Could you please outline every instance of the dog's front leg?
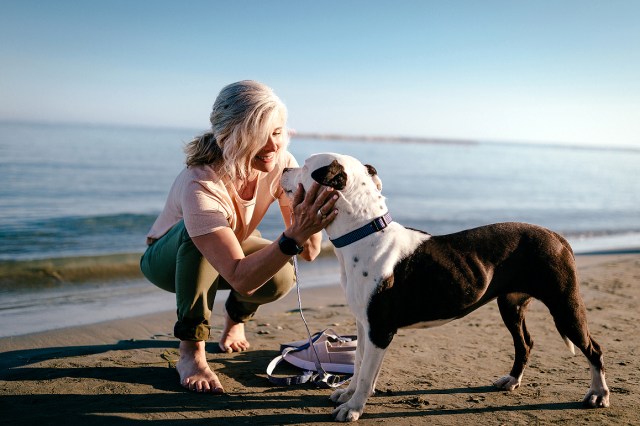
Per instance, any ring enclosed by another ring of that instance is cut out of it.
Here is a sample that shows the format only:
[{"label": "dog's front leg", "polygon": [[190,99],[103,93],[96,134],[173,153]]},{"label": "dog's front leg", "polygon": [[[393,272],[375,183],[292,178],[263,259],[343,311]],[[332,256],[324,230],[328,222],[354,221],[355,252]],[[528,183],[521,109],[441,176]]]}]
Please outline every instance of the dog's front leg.
[{"label": "dog's front leg", "polygon": [[354,368],[354,373],[347,387],[345,388],[335,390],[330,397],[331,401],[341,404],[349,400],[355,391],[358,379],[358,375],[364,350],[364,343],[367,338],[362,325],[360,321],[357,321],[357,340],[355,361]]},{"label": "dog's front leg", "polygon": [[365,405],[368,398],[373,392],[373,388],[383,361],[386,350],[376,347],[369,339],[367,334],[362,340],[364,340],[364,349],[360,366],[355,384],[355,390],[349,400],[338,407],[332,413],[336,421],[354,421],[358,420],[364,410]]}]

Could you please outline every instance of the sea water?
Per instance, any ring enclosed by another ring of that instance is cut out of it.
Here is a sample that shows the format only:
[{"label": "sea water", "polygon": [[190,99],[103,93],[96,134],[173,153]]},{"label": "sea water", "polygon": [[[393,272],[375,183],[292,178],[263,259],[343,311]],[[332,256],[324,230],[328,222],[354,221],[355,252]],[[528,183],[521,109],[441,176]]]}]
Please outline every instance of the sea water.
[{"label": "sea water", "polygon": [[[500,221],[523,221],[549,227],[578,243],[597,237],[611,245],[630,245],[640,233],[640,150],[527,145],[484,142],[464,144],[431,144],[299,139],[293,137],[289,149],[301,163],[311,153],[328,151],[348,154],[375,166],[382,181],[389,209],[395,221],[436,234],[451,233],[467,228]],[[145,246],[145,234],[162,208],[171,183],[184,165],[183,146],[200,131],[193,129],[155,129],[65,125],[11,124],[0,124],[0,254],[0,260],[39,259],[142,252]],[[284,228],[278,209],[270,209],[259,230],[268,238],[275,238]]]},{"label": "sea water", "polygon": [[[401,224],[439,235],[498,221],[523,221],[547,226],[565,235],[577,251],[640,248],[640,150],[509,144],[482,141],[475,143],[390,143],[348,140],[324,140],[293,138],[289,148],[301,164],[311,153],[331,151],[351,155],[377,168],[392,217]],[[56,258],[71,263],[77,258],[94,257],[96,262],[118,253],[143,253],[146,234],[161,209],[174,178],[184,166],[183,147],[200,129],[161,129],[14,123],[0,123],[0,265]],[[115,280],[31,291],[18,283],[0,290],[0,337],[21,334],[175,309],[174,296],[142,280]],[[338,267],[327,259],[311,263],[301,262],[301,288],[338,282]],[[259,228],[265,237],[273,239],[284,229],[278,208],[270,210]]]}]

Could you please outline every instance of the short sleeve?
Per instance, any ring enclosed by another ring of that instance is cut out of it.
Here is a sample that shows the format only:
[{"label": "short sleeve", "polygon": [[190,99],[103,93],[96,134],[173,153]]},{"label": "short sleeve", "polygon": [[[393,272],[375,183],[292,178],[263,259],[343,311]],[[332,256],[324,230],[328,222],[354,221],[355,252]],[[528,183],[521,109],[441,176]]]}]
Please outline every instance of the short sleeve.
[{"label": "short sleeve", "polygon": [[223,227],[229,227],[229,219],[231,214],[225,206],[220,197],[213,192],[196,181],[191,181],[184,193],[182,202],[183,208],[183,216],[186,230],[191,237],[201,236],[215,231]]}]

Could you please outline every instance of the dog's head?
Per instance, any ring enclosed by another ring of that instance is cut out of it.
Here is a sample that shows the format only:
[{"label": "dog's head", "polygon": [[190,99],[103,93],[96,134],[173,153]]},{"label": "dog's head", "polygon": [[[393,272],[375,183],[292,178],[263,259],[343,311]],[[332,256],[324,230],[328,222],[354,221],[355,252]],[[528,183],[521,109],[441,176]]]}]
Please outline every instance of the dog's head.
[{"label": "dog's head", "polygon": [[282,176],[281,183],[285,192],[292,198],[301,182],[306,192],[315,181],[324,186],[329,186],[340,193],[340,198],[336,204],[339,213],[337,217],[327,229],[330,237],[337,237],[340,232],[347,232],[351,230],[342,228],[356,228],[369,221],[384,214],[387,210],[384,198],[380,193],[382,185],[375,168],[370,165],[365,165],[353,157],[332,153],[322,153],[313,155],[306,159],[303,167],[285,169]]}]

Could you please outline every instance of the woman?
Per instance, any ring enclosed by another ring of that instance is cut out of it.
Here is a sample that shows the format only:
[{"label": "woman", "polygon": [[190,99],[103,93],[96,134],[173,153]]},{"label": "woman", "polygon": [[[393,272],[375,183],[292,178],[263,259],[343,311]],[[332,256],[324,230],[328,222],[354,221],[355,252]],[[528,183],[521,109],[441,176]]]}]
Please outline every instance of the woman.
[{"label": "woman", "polygon": [[[212,129],[186,145],[186,167],[177,177],[170,191],[164,208],[147,235],[148,247],[141,260],[141,268],[145,276],[158,287],[176,293],[177,317],[173,333],[180,341],[177,367],[182,387],[201,392],[224,393],[222,385],[206,361],[205,342],[209,336],[209,322],[216,291],[223,288],[232,290],[225,304],[225,322],[219,345],[223,351],[242,351],[250,348],[244,332],[244,322],[253,316],[260,305],[282,298],[294,286],[295,278],[290,258],[297,253],[310,262],[319,254],[322,231],[337,215],[334,205],[338,196],[326,187],[322,189],[316,184],[307,192],[300,186],[291,202],[283,192],[279,183],[283,168],[297,166],[295,159],[287,150],[286,108],[269,87],[254,81],[241,81],[224,87],[216,99],[210,118]],[[278,200],[286,228],[277,243],[262,239],[256,229],[271,203]]]}]

